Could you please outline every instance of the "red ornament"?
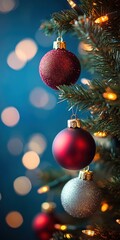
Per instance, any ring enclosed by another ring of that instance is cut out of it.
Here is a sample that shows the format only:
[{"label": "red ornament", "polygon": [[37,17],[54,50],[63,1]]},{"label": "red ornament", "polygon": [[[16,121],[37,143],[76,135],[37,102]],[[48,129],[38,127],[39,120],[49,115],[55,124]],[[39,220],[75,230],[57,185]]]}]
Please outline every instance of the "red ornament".
[{"label": "red ornament", "polygon": [[93,159],[95,154],[96,149],[95,142],[93,138],[90,133],[80,127],[80,123],[79,119],[71,119],[73,120],[69,120],[70,125],[69,128],[64,129],[60,132],[58,133],[53,142],[52,149],[53,155],[57,162],[64,168],[72,170],[79,170],[89,165]]},{"label": "red ornament", "polygon": [[73,84],[78,80],[80,73],[81,68],[80,63],[78,59],[74,54],[69,51],[68,52],[65,48],[65,43],[61,41],[56,41],[55,40],[54,45],[56,49],[54,49],[50,51],[44,55],[40,62],[39,68],[39,72],[41,77],[45,84],[54,89],[57,89],[57,86],[64,85],[69,85]]},{"label": "red ornament", "polygon": [[38,239],[43,240],[49,240],[51,238],[54,231],[55,230],[54,225],[56,224],[57,220],[57,218],[54,213],[55,204],[53,203],[46,203],[46,202],[42,204],[42,212],[36,215],[34,219],[33,220],[32,227],[38,238]]}]

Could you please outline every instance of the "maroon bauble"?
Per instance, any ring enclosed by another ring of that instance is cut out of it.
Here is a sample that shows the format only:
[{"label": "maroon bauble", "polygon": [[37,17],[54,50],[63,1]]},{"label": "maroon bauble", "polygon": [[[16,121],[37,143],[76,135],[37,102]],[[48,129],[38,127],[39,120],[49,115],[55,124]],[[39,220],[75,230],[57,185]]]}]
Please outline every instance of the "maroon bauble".
[{"label": "maroon bauble", "polygon": [[90,133],[80,127],[81,128],[67,128],[58,133],[53,142],[52,149],[53,155],[57,162],[64,168],[71,170],[78,170],[82,169],[90,164],[94,157],[96,149],[95,141],[94,140]]},{"label": "maroon bauble", "polygon": [[80,73],[81,68],[80,63],[78,59],[74,54],[67,50],[58,48],[59,49],[54,49],[46,53],[43,57],[40,62],[39,68],[39,72],[41,77],[45,84],[54,89],[57,89],[57,86],[64,85],[69,85],[73,84],[78,80]]},{"label": "maroon bauble", "polygon": [[34,231],[39,239],[45,240],[49,240],[50,238],[51,236],[52,238],[52,234],[54,230],[54,226],[56,222],[56,220],[53,214],[40,213],[34,218],[32,226]]}]

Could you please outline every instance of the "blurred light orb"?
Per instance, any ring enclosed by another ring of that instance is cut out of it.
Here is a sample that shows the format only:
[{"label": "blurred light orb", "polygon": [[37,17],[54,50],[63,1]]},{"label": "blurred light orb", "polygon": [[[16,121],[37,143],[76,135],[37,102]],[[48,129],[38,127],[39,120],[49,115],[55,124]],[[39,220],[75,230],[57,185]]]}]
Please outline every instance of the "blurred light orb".
[{"label": "blurred light orb", "polygon": [[18,58],[18,57],[14,51],[10,53],[7,58],[7,62],[8,66],[14,70],[19,70],[23,68],[26,64],[26,60],[24,59],[22,59]]},{"label": "blurred light orb", "polygon": [[3,110],[1,114],[1,119],[4,124],[9,127],[13,127],[14,126],[19,122],[20,116],[18,110],[14,107],[10,106],[12,107],[8,107]]},{"label": "blurred light orb", "polygon": [[90,85],[90,80],[85,78],[81,78],[81,83],[85,85],[89,85],[88,86]]},{"label": "blurred light orb", "polygon": [[49,97],[47,92],[42,88],[35,88],[31,91],[30,95],[29,99],[30,99],[31,104],[37,108],[43,108],[47,105],[49,101]]},{"label": "blurred light orb", "polygon": [[23,217],[22,216],[19,212],[15,211],[11,211],[13,212],[8,213],[5,219],[7,224],[10,226],[8,227],[14,228],[18,228],[22,225],[23,221]]},{"label": "blurred light orb", "polygon": [[11,138],[8,142],[7,146],[8,150],[11,154],[16,156],[20,154],[21,154],[21,153],[23,149],[23,143],[20,138]]},{"label": "blurred light orb", "polygon": [[50,36],[46,36],[41,30],[42,29],[38,29],[35,35],[35,38],[38,44],[43,47],[49,47],[53,45],[53,41],[57,38],[56,37],[55,35]]},{"label": "blurred light orb", "polygon": [[42,154],[45,150],[47,146],[47,144],[46,140],[44,136],[40,134],[34,134],[31,138],[28,144],[28,149],[37,153],[38,154]]},{"label": "blurred light orb", "polygon": [[15,52],[18,58],[22,61],[27,61],[32,59],[36,54],[38,49],[37,45],[34,40],[30,39],[25,39],[21,41],[16,45]]},{"label": "blurred light orb", "polygon": [[92,45],[82,42],[80,42],[78,47],[78,51],[83,54],[86,54],[86,52],[89,52],[93,50],[93,49]]},{"label": "blurred light orb", "polygon": [[14,0],[0,0],[0,12],[5,13],[7,13],[13,10],[16,6],[16,1]]},{"label": "blurred light orb", "polygon": [[30,181],[27,177],[23,176],[21,176],[17,178],[14,180],[13,186],[15,191],[18,195],[27,195],[31,190],[32,186]]},{"label": "blurred light orb", "polygon": [[55,108],[55,107],[57,103],[55,96],[53,94],[49,93],[48,98],[49,96],[49,101],[48,102],[45,106],[44,109],[46,110],[50,110],[54,108]]},{"label": "blurred light orb", "polygon": [[33,151],[29,151],[27,152],[23,155],[22,162],[24,166],[28,169],[32,169],[30,170],[37,168],[40,162],[40,159],[37,153]]}]

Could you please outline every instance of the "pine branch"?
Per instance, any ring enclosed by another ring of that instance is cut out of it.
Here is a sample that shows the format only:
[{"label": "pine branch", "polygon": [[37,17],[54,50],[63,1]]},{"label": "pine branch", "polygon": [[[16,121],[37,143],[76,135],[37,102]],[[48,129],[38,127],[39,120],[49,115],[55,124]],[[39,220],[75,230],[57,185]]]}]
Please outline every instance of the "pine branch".
[{"label": "pine branch", "polygon": [[114,80],[118,81],[120,72],[120,63],[119,65],[120,59],[120,50],[119,46],[116,46],[115,41],[115,40],[111,35],[110,33],[102,29],[99,25],[92,21],[87,19],[86,17],[80,17],[78,21],[75,23],[74,27],[79,39],[91,45],[92,49],[93,50],[89,52],[89,60],[91,59],[92,61],[90,65],[90,66],[95,69],[93,70],[98,73],[101,79],[103,78],[108,80],[111,78],[116,79]]}]

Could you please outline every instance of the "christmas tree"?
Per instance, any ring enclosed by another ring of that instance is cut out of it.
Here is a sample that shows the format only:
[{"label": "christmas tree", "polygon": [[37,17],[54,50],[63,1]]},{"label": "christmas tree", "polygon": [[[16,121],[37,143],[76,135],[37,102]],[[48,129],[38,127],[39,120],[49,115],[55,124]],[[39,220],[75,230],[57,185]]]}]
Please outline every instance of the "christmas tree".
[{"label": "christmas tree", "polygon": [[[76,76],[74,81],[71,80],[71,84],[61,82],[50,85],[49,81],[46,83],[53,88],[58,89],[59,101],[67,101],[69,109],[71,109],[76,121],[80,111],[86,111],[87,115],[87,119],[80,119],[83,131],[87,131],[91,133],[96,143],[96,152],[93,160],[89,167],[94,172],[94,180],[102,193],[101,201],[96,213],[91,215],[87,223],[87,213],[84,221],[81,217],[74,221],[74,217],[79,217],[72,213],[73,221],[71,225],[66,222],[66,224],[57,226],[52,239],[56,240],[61,239],[114,239],[116,240],[120,238],[120,209],[119,205],[120,201],[120,164],[119,160],[120,154],[120,136],[119,123],[120,117],[119,102],[120,90],[119,86],[120,70],[120,66],[119,62],[120,58],[120,31],[119,27],[120,19],[120,15],[119,11],[120,3],[118,0],[81,0],[79,4],[71,0],[67,0],[70,6],[68,10],[64,10],[58,13],[53,13],[52,19],[41,24],[41,29],[47,34],[57,33],[60,40],[58,38],[58,49],[62,43],[62,50],[64,43],[63,39],[65,34],[68,33],[75,35],[79,40],[80,52],[79,59],[82,69],[86,68],[90,75],[90,79],[84,79],[80,84],[76,83]],[[38,191],[40,193],[46,192],[59,186],[63,183],[68,182],[72,178],[70,174],[64,176],[61,169],[61,174],[55,175],[56,179],[45,186],[41,187]],[[78,195],[82,196],[82,201],[84,201],[85,208],[89,207],[90,202],[93,204],[99,200],[99,193],[93,201],[95,190],[91,193],[93,198],[89,196],[87,201],[83,192]],[[90,181],[92,177],[91,171],[84,169],[80,176],[82,181],[84,180],[85,174],[90,175]],[[67,167],[71,170],[78,170],[79,167],[71,167]],[[72,203],[79,209],[78,202]],[[87,188],[88,196],[92,188]],[[53,151],[54,155],[56,156],[55,150],[56,146],[56,142]],[[94,146],[92,145],[90,139],[90,146],[93,150]],[[47,59],[45,59],[41,68],[42,68]],[[67,190],[63,194],[67,195]],[[83,207],[83,216],[85,210]],[[88,153],[88,157],[92,153]],[[79,187],[76,191],[79,192]],[[42,71],[41,75],[44,75]],[[74,124],[80,124],[78,122]],[[51,57],[53,56],[53,51]]]}]

